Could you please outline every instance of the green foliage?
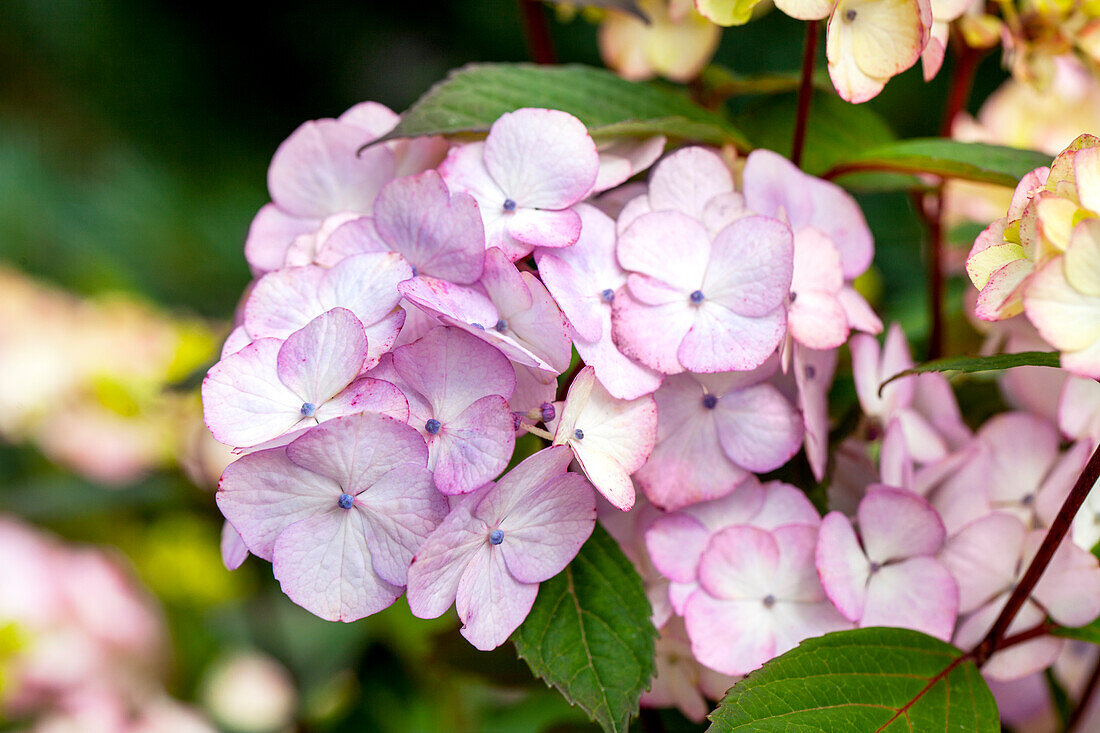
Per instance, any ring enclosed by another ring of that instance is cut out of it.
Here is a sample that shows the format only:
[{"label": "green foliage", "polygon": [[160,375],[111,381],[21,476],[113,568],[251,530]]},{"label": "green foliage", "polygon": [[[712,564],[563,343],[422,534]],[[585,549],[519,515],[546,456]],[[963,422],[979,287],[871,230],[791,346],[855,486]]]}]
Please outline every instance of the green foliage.
[{"label": "green foliage", "polygon": [[[884,145],[894,140],[895,136],[886,122],[869,107],[853,105],[845,102],[831,92],[816,91],[811,103],[803,152],[802,168],[810,174],[818,175],[844,160],[851,159],[868,147]],[[736,121],[756,146],[770,149],[790,157],[797,106],[796,95],[784,95],[767,100],[746,110]]]},{"label": "green foliage", "polygon": [[[1034,168],[1050,164],[1051,156],[1040,152],[980,143],[970,143],[944,139],[924,138],[901,141],[868,150],[835,165],[830,173],[834,176],[859,171],[884,171],[898,173],[926,173],[948,178],[955,178],[1014,187],[1023,176]],[[845,181],[838,178],[838,184]]]},{"label": "green foliage", "polygon": [[867,628],[838,632],[805,641],[797,648],[772,660],[734,686],[711,716],[711,732],[746,731],[798,731],[802,733],[855,733],[948,730],[964,730],[970,733],[999,733],[1000,727],[994,698],[971,660],[961,661],[962,652],[948,644],[915,631],[892,628]]},{"label": "green foliage", "polygon": [[654,644],[656,632],[650,620],[651,610],[639,576],[618,545],[598,524],[593,534],[570,565],[557,576],[542,584],[532,611],[512,637],[519,655],[537,676],[560,690],[566,699],[582,708],[607,731],[617,733],[626,731],[630,717],[637,712],[641,693],[647,688],[654,673]]},{"label": "green foliage", "polygon": [[394,130],[385,139],[441,134],[484,133],[501,114],[523,107],[538,107],[564,110],[579,118],[596,137],[662,135],[717,145],[731,143],[743,149],[750,146],[743,134],[724,118],[693,103],[679,92],[653,85],[626,81],[608,71],[581,65],[545,66],[518,63],[514,64],[471,64],[451,72],[445,80],[436,84],[410,107]]},{"label": "green foliage", "polygon": [[892,381],[903,377],[930,372],[958,372],[969,373],[991,371],[998,371],[1021,366],[1041,366],[1059,368],[1060,358],[1058,352],[1028,351],[1011,354],[998,354],[986,356],[965,356],[949,357],[926,362],[893,375],[880,385],[879,391]]}]

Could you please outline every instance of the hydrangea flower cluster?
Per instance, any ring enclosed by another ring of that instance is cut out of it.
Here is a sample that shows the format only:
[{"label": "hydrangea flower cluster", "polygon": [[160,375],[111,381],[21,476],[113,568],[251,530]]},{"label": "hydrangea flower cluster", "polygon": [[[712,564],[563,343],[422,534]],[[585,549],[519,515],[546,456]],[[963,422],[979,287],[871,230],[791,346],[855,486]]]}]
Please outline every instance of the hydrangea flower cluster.
[{"label": "hydrangea flower cluster", "polygon": [[[872,262],[873,239],[857,203],[838,186],[805,174],[778,154],[758,149],[736,164],[707,147],[683,147],[662,156],[665,140],[594,142],[578,119],[556,110],[520,109],[498,118],[483,141],[450,144],[436,139],[380,142],[356,157],[357,146],[385,133],[396,118],[369,102],[334,120],[306,123],[278,150],[269,175],[272,199],[253,224],[245,251],[256,275],[222,355],[202,385],[207,424],[215,437],[243,454],[222,475],[216,501],[226,517],[225,558],[234,567],[250,553],[268,560],[288,597],[324,619],[350,621],[380,611],[405,592],[413,614],[431,619],[455,607],[467,639],[480,650],[502,645],[532,609],[540,586],[574,559],[599,519],[638,568],[659,630],[658,675],[645,704],[676,705],[696,720],[706,711],[700,700],[811,636],[858,626],[899,625],[965,644],[988,627],[1084,460],[1086,443],[1062,452],[1057,430],[1032,414],[1009,414],[973,433],[963,422],[951,388],[936,374],[879,384],[912,364],[903,333],[894,325],[880,346],[881,322],[852,284]],[[1100,615],[1100,568],[1088,552],[1067,545],[1029,602],[1061,623],[1085,623]],[[830,453],[826,396],[847,343],[864,418],[857,434]],[[995,657],[986,672],[997,679],[1021,678],[1050,664],[1063,645],[1042,638]],[[830,476],[829,512],[823,518],[800,487],[761,476],[781,468],[801,451],[817,480]],[[541,437],[541,449],[516,455],[517,435]],[[645,181],[620,185],[652,165]]]},{"label": "hydrangea flower cluster", "polygon": [[1062,352],[1062,365],[1074,374],[1100,380],[1100,213],[1100,138],[1083,134],[1055,158],[1051,166],[1038,168],[1025,176],[1017,187],[1006,216],[993,222],[976,240],[966,263],[967,273],[979,291],[976,314],[981,320],[1001,320],[1024,312],[1044,340]]}]

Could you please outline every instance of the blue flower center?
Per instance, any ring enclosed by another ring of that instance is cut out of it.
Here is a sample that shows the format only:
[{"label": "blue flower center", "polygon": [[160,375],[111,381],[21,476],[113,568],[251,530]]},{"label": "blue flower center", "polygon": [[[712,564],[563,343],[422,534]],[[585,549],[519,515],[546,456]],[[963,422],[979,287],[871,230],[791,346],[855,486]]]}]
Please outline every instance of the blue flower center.
[{"label": "blue flower center", "polygon": [[432,418],[425,423],[425,429],[429,434],[434,435],[438,434],[442,426],[440,421],[436,419]]},{"label": "blue flower center", "polygon": [[337,502],[339,507],[345,510],[349,510],[352,508],[354,499],[353,497],[345,493],[346,494],[341,494]]},{"label": "blue flower center", "polygon": [[476,328],[483,331],[485,330],[485,326],[479,323],[472,323],[471,325]]},{"label": "blue flower center", "polygon": [[576,440],[583,440],[584,434],[582,429],[576,428],[573,435]]},{"label": "blue flower center", "polygon": [[506,320],[501,317],[496,323],[494,327],[495,330],[500,333],[504,333],[508,328],[508,324]]},{"label": "blue flower center", "polygon": [[504,211],[514,211],[517,205],[515,201],[510,198],[506,198],[503,203],[503,207]]},{"label": "blue flower center", "polygon": [[540,405],[540,416],[543,422],[549,422],[555,419],[556,413],[554,405],[548,402],[545,402]]},{"label": "blue flower center", "polygon": [[615,295],[614,291],[611,288],[605,289],[601,292],[601,299],[606,303],[612,303],[614,299]]},{"label": "blue flower center", "polygon": [[498,529],[495,529],[490,532],[489,539],[490,544],[495,545],[499,545],[503,542],[504,534],[502,530]]},{"label": "blue flower center", "polygon": [[704,395],[702,402],[703,406],[707,409],[714,409],[718,402],[718,397],[710,393]]},{"label": "blue flower center", "polygon": [[769,594],[763,598],[763,605],[767,608],[771,608],[776,603],[776,599],[774,595]]},{"label": "blue flower center", "polygon": [[412,274],[413,278],[418,276],[418,269],[415,265],[411,267]]},{"label": "blue flower center", "polygon": [[304,417],[308,418],[313,417],[316,411],[316,406],[312,403],[306,402],[302,404],[300,410],[300,414]]},{"label": "blue flower center", "polygon": [[694,290],[689,296],[690,301],[694,304],[699,305],[705,298],[705,297],[701,290]]}]

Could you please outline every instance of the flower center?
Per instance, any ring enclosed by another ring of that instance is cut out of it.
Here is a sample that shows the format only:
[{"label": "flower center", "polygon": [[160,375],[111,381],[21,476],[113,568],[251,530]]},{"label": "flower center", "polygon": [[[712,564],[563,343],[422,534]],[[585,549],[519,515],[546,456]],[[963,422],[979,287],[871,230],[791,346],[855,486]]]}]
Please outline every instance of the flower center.
[{"label": "flower center", "polygon": [[345,493],[340,495],[337,502],[339,507],[345,510],[350,510],[353,505],[353,497]]},{"label": "flower center", "polygon": [[540,416],[543,422],[549,422],[555,419],[556,413],[554,405],[549,402],[545,402],[540,405]]},{"label": "flower center", "polygon": [[601,293],[602,300],[606,303],[612,303],[614,299],[615,294],[612,289],[608,288],[609,289],[604,289]]},{"label": "flower center", "polygon": [[502,530],[498,529],[495,529],[490,532],[489,539],[490,544],[495,545],[499,545],[503,542],[504,534]]},{"label": "flower center", "polygon": [[506,320],[501,317],[494,326],[495,330],[500,333],[504,333],[508,328],[508,324]]},{"label": "flower center", "polygon": [[429,434],[434,435],[438,434],[441,428],[441,422],[436,419],[432,418],[427,420],[425,424],[425,429]]},{"label": "flower center", "polygon": [[316,406],[312,403],[306,402],[302,404],[300,410],[300,414],[304,417],[308,418],[313,417],[316,411]]},{"label": "flower center", "polygon": [[690,301],[694,304],[699,305],[705,298],[705,296],[701,290],[694,290],[689,296]]},{"label": "flower center", "polygon": [[877,562],[871,561],[869,564],[869,569],[871,574],[878,572],[882,566]]},{"label": "flower center", "polygon": [[581,429],[578,428],[574,430],[574,438],[577,440],[583,440],[584,434]]},{"label": "flower center", "polygon": [[715,408],[718,402],[718,397],[712,394],[707,393],[703,396],[702,403],[705,408],[709,410]]},{"label": "flower center", "polygon": [[517,205],[515,201],[510,198],[506,198],[503,204],[503,211],[514,211]]},{"label": "flower center", "polygon": [[771,608],[776,603],[776,599],[774,595],[769,594],[762,599],[763,605],[767,608]]},{"label": "flower center", "polygon": [[797,293],[795,291],[791,291],[789,295],[789,299],[791,304],[792,304],[796,301],[797,297]]},{"label": "flower center", "polygon": [[844,14],[844,20],[849,23],[853,22],[857,16],[857,11],[854,9],[848,9]]},{"label": "flower center", "polygon": [[804,371],[806,378],[811,380],[815,378],[816,374],[816,368],[812,365],[806,365]]}]

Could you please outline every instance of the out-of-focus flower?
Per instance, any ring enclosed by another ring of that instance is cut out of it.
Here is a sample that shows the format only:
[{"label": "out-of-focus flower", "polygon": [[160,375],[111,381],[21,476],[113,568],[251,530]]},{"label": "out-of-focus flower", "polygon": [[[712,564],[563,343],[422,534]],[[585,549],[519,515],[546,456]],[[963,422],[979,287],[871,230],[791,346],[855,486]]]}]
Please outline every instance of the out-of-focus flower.
[{"label": "out-of-focus flower", "polygon": [[738,678],[713,671],[697,662],[692,655],[690,643],[681,618],[672,618],[661,630],[655,645],[655,676],[649,689],[641,694],[641,706],[657,708],[674,706],[690,720],[701,724],[712,707],[708,701],[718,701]]},{"label": "out-of-focus flower", "polygon": [[286,729],[293,721],[297,698],[297,693],[289,672],[274,659],[262,653],[253,651],[236,653],[220,660],[205,674],[200,693],[204,706],[218,723],[239,733],[270,733]]},{"label": "out-of-focus flower", "polygon": [[[0,658],[0,718],[35,722],[34,730],[127,732],[151,730],[212,730],[201,719],[164,696],[161,684],[167,656],[168,639],[159,610],[118,559],[92,548],[68,546],[11,517],[0,517],[0,628],[12,630],[17,644]],[[153,720],[178,712],[190,727],[150,727]]]},{"label": "out-of-focus flower", "polygon": [[156,468],[171,463],[176,453],[178,424],[190,396],[165,390],[166,385],[187,376],[213,354],[214,342],[210,328],[198,320],[171,316],[123,294],[84,300],[35,282],[12,270],[0,267],[0,375],[0,439],[15,442],[28,441],[37,444],[49,458],[95,481],[107,484],[128,484]]},{"label": "out-of-focus flower", "polygon": [[639,0],[638,6],[649,19],[648,24],[633,14],[610,9],[600,26],[598,40],[601,57],[609,67],[627,79],[642,80],[660,76],[676,81],[685,82],[695,78],[711,59],[717,49],[720,38],[720,29],[697,12],[692,0]]}]

